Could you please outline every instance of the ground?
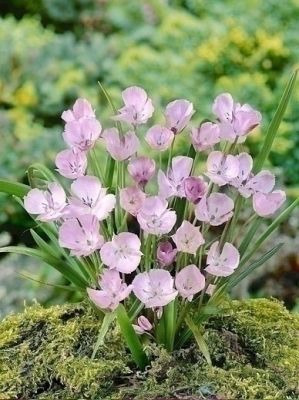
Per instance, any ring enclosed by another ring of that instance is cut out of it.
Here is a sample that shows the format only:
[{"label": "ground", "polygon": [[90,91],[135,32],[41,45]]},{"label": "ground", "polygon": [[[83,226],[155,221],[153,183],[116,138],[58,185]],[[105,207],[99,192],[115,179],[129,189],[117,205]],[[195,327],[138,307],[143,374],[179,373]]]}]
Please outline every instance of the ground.
[{"label": "ground", "polygon": [[84,399],[111,400],[235,400],[255,399],[274,400],[294,400],[299,398],[298,374],[299,366],[299,317],[289,313],[278,301],[262,299],[258,300],[233,301],[221,316],[214,316],[205,326],[205,336],[211,355],[213,366],[208,366],[194,343],[190,343],[189,347],[171,355],[161,348],[147,347],[152,365],[144,372],[136,371],[117,329],[111,329],[106,338],[105,345],[100,348],[95,360],[90,359],[100,322],[97,313],[85,304],[77,304],[53,307],[46,309],[38,305],[26,309],[23,313],[9,316],[0,323],[0,399],[45,400],[80,400]]}]

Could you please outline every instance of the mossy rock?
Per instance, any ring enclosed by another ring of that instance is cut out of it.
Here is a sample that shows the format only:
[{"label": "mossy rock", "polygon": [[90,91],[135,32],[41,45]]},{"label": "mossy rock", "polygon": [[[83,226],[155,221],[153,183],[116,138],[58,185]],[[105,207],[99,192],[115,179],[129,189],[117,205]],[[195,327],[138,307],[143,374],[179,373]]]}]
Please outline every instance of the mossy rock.
[{"label": "mossy rock", "polygon": [[285,400],[299,398],[298,376],[299,366],[299,317],[289,313],[278,301],[260,300],[233,301],[221,316],[214,316],[205,326],[205,337],[209,347],[213,366],[208,366],[194,343],[187,348],[170,355],[164,349],[149,347],[148,351],[151,361],[150,367],[144,372],[136,371],[133,364],[116,327],[107,334],[104,345],[99,349],[96,359],[92,360],[91,355],[99,327],[99,320],[95,312],[88,306],[84,304],[57,306],[46,309],[38,305],[26,309],[24,313],[9,316],[0,323],[0,399],[78,400],[84,399],[119,400],[188,399],[192,400],[207,399],[239,400],[244,399]]}]

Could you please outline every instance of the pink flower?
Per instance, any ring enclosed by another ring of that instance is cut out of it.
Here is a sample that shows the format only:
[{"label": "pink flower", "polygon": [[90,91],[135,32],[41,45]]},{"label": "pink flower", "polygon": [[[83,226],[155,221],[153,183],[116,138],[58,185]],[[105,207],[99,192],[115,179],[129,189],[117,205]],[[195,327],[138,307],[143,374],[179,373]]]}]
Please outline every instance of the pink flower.
[{"label": "pink flower", "polygon": [[158,244],[157,253],[157,259],[161,267],[165,267],[171,265],[175,260],[177,252],[177,249],[172,246],[171,242],[167,241],[163,241]]},{"label": "pink flower", "polygon": [[114,208],[116,200],[114,194],[106,194],[107,190],[108,189],[102,188],[101,184],[98,178],[93,176],[82,176],[73,182],[71,186],[71,190],[73,195],[69,200],[68,212],[72,216],[79,216],[85,214],[91,214],[96,216],[100,220],[104,220]]},{"label": "pink flower", "polygon": [[138,334],[142,334],[147,332],[151,330],[153,327],[149,320],[144,316],[140,316],[137,321],[137,325],[133,325],[133,327],[136,333]]},{"label": "pink flower", "polygon": [[47,190],[44,191],[36,188],[30,190],[24,198],[24,207],[29,214],[36,214],[38,215],[37,219],[41,221],[51,221],[56,220],[60,218],[64,215],[66,205],[66,196],[64,191],[61,185],[57,183],[49,183]]},{"label": "pink flower", "polygon": [[137,268],[140,263],[142,253],[140,252],[141,243],[137,235],[129,232],[123,232],[119,234],[112,237],[114,238],[109,242],[106,242],[102,247],[100,251],[101,258],[103,263],[113,269],[123,273],[129,273],[133,272]]},{"label": "pink flower", "polygon": [[172,237],[172,238],[176,245],[178,251],[179,251],[195,255],[198,249],[205,241],[202,235],[199,230],[199,228],[194,226],[188,221],[184,220],[181,226],[177,229],[176,233]]},{"label": "pink flower", "polygon": [[115,127],[110,129],[106,129],[103,134],[103,137],[105,141],[106,148],[112,158],[118,161],[122,161],[127,159],[137,152],[140,143],[137,137],[134,132],[130,131],[123,135],[121,135]]},{"label": "pink flower", "polygon": [[89,288],[87,290],[90,299],[99,307],[103,309],[107,309],[112,311],[116,309],[121,301],[128,297],[132,290],[132,285],[127,286],[127,284],[123,283],[118,272],[115,270],[105,270],[99,283],[101,290],[97,290]]},{"label": "pink flower", "polygon": [[208,252],[207,261],[207,266],[204,270],[215,276],[224,277],[231,275],[238,266],[239,264],[240,256],[238,251],[233,245],[229,243],[225,243],[221,251],[219,247],[219,242],[217,241],[211,246]]},{"label": "pink flower", "polygon": [[285,201],[286,199],[286,195],[284,191],[278,190],[273,191],[273,192],[265,194],[261,193],[257,193],[253,195],[253,207],[255,211],[259,216],[264,217],[271,217],[282,205]]},{"label": "pink flower", "polygon": [[75,148],[69,149],[64,150],[57,154],[56,158],[55,163],[57,167],[57,171],[63,176],[70,179],[75,179],[84,175],[87,167],[87,158],[85,153]]},{"label": "pink flower", "polygon": [[175,299],[177,295],[177,291],[173,288],[173,279],[168,271],[160,269],[153,269],[148,272],[139,273],[134,279],[132,283],[133,287],[133,291],[136,297],[143,303],[144,303],[146,308],[152,308],[161,307],[166,305]]},{"label": "pink flower", "polygon": [[183,156],[177,156],[172,159],[172,168],[167,172],[167,176],[161,169],[158,173],[159,196],[160,196],[166,199],[173,196],[185,197],[184,182],[187,177],[189,177],[192,168],[193,160],[192,158]]},{"label": "pink flower", "polygon": [[67,110],[63,112],[61,118],[66,122],[76,121],[80,121],[82,119],[90,119],[95,118],[95,114],[90,103],[85,99],[81,98],[78,98],[74,104],[72,109]]},{"label": "pink flower", "polygon": [[144,89],[136,86],[133,86],[126,89],[122,92],[122,96],[124,103],[124,107],[118,110],[118,115],[112,117],[117,120],[124,121],[134,126],[146,123],[148,119],[153,115],[154,109],[151,99],[148,96]]},{"label": "pink flower", "polygon": [[226,185],[230,181],[238,175],[239,169],[239,163],[238,158],[232,155],[225,155],[219,151],[214,151],[209,154],[207,162],[207,168],[208,172],[206,174],[210,179],[214,183],[220,186]]},{"label": "pink flower", "polygon": [[190,176],[192,177],[187,177],[184,181],[184,186],[185,196],[187,200],[195,204],[197,204],[199,201],[205,194],[207,190],[207,183],[200,177],[196,177]]},{"label": "pink flower", "polygon": [[139,157],[134,159],[133,159],[129,162],[128,167],[128,171],[131,176],[135,182],[143,188],[154,175],[155,173],[155,161],[152,159],[145,157]]},{"label": "pink flower", "polygon": [[192,103],[184,99],[180,99],[170,102],[166,107],[165,113],[166,123],[166,127],[172,130],[174,134],[180,133],[186,126],[189,122],[194,112]]},{"label": "pink flower", "polygon": [[218,125],[211,122],[205,122],[199,126],[199,128],[192,129],[191,137],[193,146],[194,146],[195,150],[199,151],[203,151],[208,149],[212,147],[216,144],[220,142],[220,132],[219,127]]},{"label": "pink flower", "polygon": [[89,215],[83,215],[77,218],[72,218],[65,220],[59,229],[59,242],[60,246],[71,250],[71,255],[78,256],[87,256],[91,254],[102,246],[104,242],[104,238],[99,234],[99,223],[95,216]]},{"label": "pink flower", "polygon": [[169,129],[160,125],[155,125],[148,130],[146,134],[145,139],[150,146],[154,149],[160,151],[164,151],[168,149],[171,145],[173,141],[174,137],[174,133]]},{"label": "pink flower", "polygon": [[261,171],[255,176],[251,173],[253,163],[252,159],[250,155],[246,153],[242,153],[237,156],[239,163],[239,171],[237,176],[229,182],[232,186],[236,187],[241,195],[246,198],[250,197],[253,193],[268,193],[272,191],[274,187],[275,183],[275,176],[269,171],[265,170]]},{"label": "pink flower", "polygon": [[146,194],[140,189],[137,187],[131,186],[133,187],[127,187],[120,190],[120,205],[125,211],[134,216],[136,216],[139,211],[141,208],[146,198]]},{"label": "pink flower", "polygon": [[260,113],[247,104],[241,105],[239,103],[235,103],[232,97],[229,93],[223,93],[216,97],[213,107],[213,111],[220,121],[219,125],[221,138],[233,142],[237,138],[242,138],[242,141],[245,140],[246,135],[261,123],[262,118]]},{"label": "pink flower", "polygon": [[83,119],[70,121],[66,123],[64,132],[63,133],[63,137],[68,146],[77,148],[82,151],[86,151],[93,147],[95,143],[100,137],[102,128],[100,122],[94,118],[92,119]]},{"label": "pink flower", "polygon": [[140,225],[141,229],[148,233],[156,235],[160,235],[169,233],[173,227],[176,221],[176,215],[175,211],[171,211],[167,209],[168,205],[167,201],[157,196],[153,196],[147,198],[144,202],[142,207],[137,215],[137,219]]},{"label": "pink flower", "polygon": [[195,215],[198,220],[203,222],[207,222],[213,226],[217,226],[222,224],[227,221],[232,217],[233,213],[234,203],[232,199],[226,195],[221,193],[213,193],[208,197],[204,196],[196,206],[195,209]]},{"label": "pink flower", "polygon": [[190,301],[192,301],[194,295],[198,293],[204,289],[205,285],[205,279],[204,275],[200,272],[199,268],[194,265],[189,265],[185,267],[179,272],[178,272],[175,278],[175,286],[179,293],[183,298],[187,298]]}]

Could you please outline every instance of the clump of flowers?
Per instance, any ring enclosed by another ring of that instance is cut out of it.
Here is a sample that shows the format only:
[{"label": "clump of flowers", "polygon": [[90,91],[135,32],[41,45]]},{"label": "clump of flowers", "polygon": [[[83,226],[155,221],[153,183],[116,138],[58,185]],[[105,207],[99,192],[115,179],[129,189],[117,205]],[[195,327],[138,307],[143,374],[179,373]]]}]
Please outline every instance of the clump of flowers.
[{"label": "clump of flowers", "polygon": [[[136,363],[143,369],[147,362],[143,344],[150,339],[170,351],[184,346],[193,333],[201,348],[203,339],[197,326],[216,310],[222,296],[279,249],[280,244],[258,260],[254,257],[256,251],[284,217],[294,208],[294,204],[277,217],[262,236],[255,237],[261,218],[272,218],[285,203],[286,194],[276,188],[275,175],[261,167],[271,149],[263,149],[264,158],[257,165],[245,150],[244,143],[252,131],[261,124],[261,114],[247,104],[238,104],[229,93],[219,94],[212,105],[215,120],[193,126],[191,120],[195,111],[192,103],[184,99],[174,100],[163,109],[164,119],[160,124],[149,124],[154,112],[153,101],[141,87],[130,87],[122,92],[123,106],[112,115],[111,126],[103,128],[90,103],[84,99],[78,99],[71,109],[63,112],[62,117],[65,123],[63,137],[67,147],[56,156],[56,176],[45,167],[36,165],[29,169],[29,178],[32,188],[27,188],[23,201],[24,208],[37,220],[37,230],[31,230],[38,249],[6,248],[1,251],[17,251],[40,258],[61,272],[70,283],[68,289],[79,290],[97,306],[103,319],[100,335],[101,341],[112,320],[116,319]],[[251,208],[251,216],[246,227],[237,224],[242,207]],[[176,143],[177,135],[185,135],[190,144],[187,154],[182,154]],[[204,170],[199,171],[199,161],[206,161]],[[158,156],[155,160],[149,156],[155,152]]]}]

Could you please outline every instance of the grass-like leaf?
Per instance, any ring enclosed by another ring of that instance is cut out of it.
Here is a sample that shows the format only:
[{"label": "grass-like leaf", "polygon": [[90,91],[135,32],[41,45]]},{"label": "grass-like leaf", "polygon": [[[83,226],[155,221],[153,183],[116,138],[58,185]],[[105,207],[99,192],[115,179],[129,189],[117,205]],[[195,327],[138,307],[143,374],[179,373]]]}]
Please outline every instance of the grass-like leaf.
[{"label": "grass-like leaf", "polygon": [[199,325],[193,322],[191,318],[188,317],[184,320],[191,331],[196,341],[199,348],[206,360],[209,365],[212,365],[210,354],[206,341],[204,340],[203,333],[203,328]]},{"label": "grass-like leaf", "polygon": [[11,182],[6,180],[0,180],[0,193],[4,193],[9,195],[13,195],[17,197],[17,198],[21,198],[25,196],[28,192],[30,190],[30,186],[20,183]]},{"label": "grass-like leaf", "polygon": [[103,345],[105,337],[107,333],[109,328],[116,317],[116,313],[114,312],[110,312],[106,314],[105,314],[100,328],[99,333],[96,344],[95,344],[92,355],[92,359],[94,359],[99,348],[99,347]]}]

